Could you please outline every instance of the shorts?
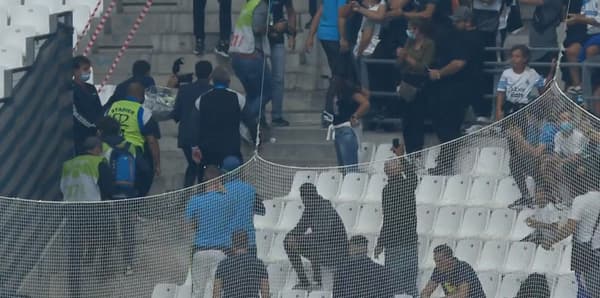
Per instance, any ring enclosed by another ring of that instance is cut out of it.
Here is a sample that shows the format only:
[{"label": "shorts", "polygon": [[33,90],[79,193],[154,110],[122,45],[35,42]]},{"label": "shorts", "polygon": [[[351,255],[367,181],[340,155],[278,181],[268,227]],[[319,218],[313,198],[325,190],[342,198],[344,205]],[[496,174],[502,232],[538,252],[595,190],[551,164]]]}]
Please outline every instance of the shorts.
[{"label": "shorts", "polygon": [[586,35],[586,37],[585,42],[582,43],[582,47],[579,54],[578,59],[579,62],[583,62],[587,58],[586,55],[586,49],[592,46],[600,46],[600,34],[597,34],[593,35]]}]

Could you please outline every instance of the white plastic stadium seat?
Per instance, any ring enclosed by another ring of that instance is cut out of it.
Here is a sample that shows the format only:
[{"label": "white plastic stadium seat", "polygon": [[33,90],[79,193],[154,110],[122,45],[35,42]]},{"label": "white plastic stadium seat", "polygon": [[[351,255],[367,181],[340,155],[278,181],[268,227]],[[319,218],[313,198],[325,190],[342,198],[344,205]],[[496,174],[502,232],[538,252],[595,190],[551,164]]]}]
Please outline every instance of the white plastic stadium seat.
[{"label": "white plastic stadium seat", "polygon": [[491,206],[494,195],[494,191],[496,184],[496,179],[489,177],[478,177],[473,180],[467,199],[466,204],[470,206]]},{"label": "white plastic stadium seat", "polygon": [[11,8],[9,12],[11,17],[11,26],[32,26],[37,34],[45,34],[49,33],[50,28],[49,26],[50,22],[49,17],[50,13],[49,9],[43,6],[32,5],[30,6],[19,6]]},{"label": "white plastic stadium seat", "polygon": [[383,213],[382,215],[381,205],[377,204],[363,204],[360,209],[357,222],[354,230],[356,234],[378,234],[381,228],[382,223],[383,219]]},{"label": "white plastic stadium seat", "polygon": [[497,270],[503,265],[507,250],[508,250],[508,243],[504,241],[494,240],[485,242],[479,258],[479,261],[476,267],[478,271],[484,271]]},{"label": "white plastic stadium seat", "polygon": [[458,157],[456,161],[457,169],[457,173],[462,174],[471,174],[474,168],[477,158],[479,150],[478,148],[468,148],[463,150],[457,155]]},{"label": "white plastic stadium seat", "polygon": [[375,144],[368,142],[363,142],[362,144],[361,142],[358,152],[358,162],[361,163],[366,163],[370,162],[373,158],[375,151]]},{"label": "white plastic stadium seat", "polygon": [[530,265],[536,251],[536,247],[534,243],[528,242],[513,242],[508,252],[503,269],[504,272],[529,272]]},{"label": "white plastic stadium seat", "polygon": [[154,288],[151,298],[175,298],[177,293],[177,285],[175,284],[166,284],[162,283],[164,284],[157,284]]},{"label": "white plastic stadium seat", "polygon": [[[10,94],[5,94],[4,85],[4,75],[6,68],[0,66],[0,98],[2,98],[9,95]],[[0,104],[0,108],[1,108],[3,104],[1,102]]]},{"label": "white plastic stadium seat", "polygon": [[560,254],[561,250],[560,247],[552,247],[548,250],[545,249],[540,245],[537,249],[533,263],[531,268],[531,272],[542,273],[548,273],[552,272],[557,265],[560,260]]},{"label": "white plastic stadium seat", "polygon": [[19,48],[15,48],[11,46],[6,46],[0,45],[0,66],[10,69],[11,68],[17,68],[23,66],[23,54]]},{"label": "white plastic stadium seat", "polygon": [[508,236],[512,229],[513,223],[515,219],[515,211],[510,209],[496,209],[492,211],[487,227],[481,237],[489,239],[504,239]]},{"label": "white plastic stadium seat", "polygon": [[416,190],[416,199],[417,203],[424,204],[435,204],[439,200],[444,184],[446,177],[444,176],[422,176],[419,184]]},{"label": "white plastic stadium seat", "polygon": [[284,247],[284,240],[286,235],[286,231],[281,233],[277,234],[273,239],[267,260],[270,262],[275,262],[284,261],[288,259]]},{"label": "white plastic stadium seat", "polygon": [[562,255],[561,253],[561,260],[556,270],[556,273],[561,274],[570,274],[574,271],[571,271],[571,261],[572,247],[572,243],[567,243],[561,246]]},{"label": "white plastic stadium seat", "polygon": [[370,179],[366,190],[363,196],[363,202],[368,203],[381,203],[382,199],[382,193],[383,189],[387,183],[387,176],[380,174],[373,174]]},{"label": "white plastic stadium seat", "polygon": [[0,32],[0,44],[14,47],[20,49],[24,54],[26,51],[26,38],[28,37],[35,36],[35,29],[30,26],[11,26]]},{"label": "white plastic stadium seat", "polygon": [[358,214],[359,209],[360,209],[357,204],[349,203],[344,203],[344,204],[337,205],[336,210],[338,214],[342,220],[344,224],[346,231],[351,231],[351,230],[355,225]]},{"label": "white plastic stadium seat", "polygon": [[63,5],[63,1],[61,0],[24,0],[24,6],[42,6],[47,8],[48,9],[50,13],[55,13],[60,12],[65,10],[65,8]]},{"label": "white plastic stadium seat", "polygon": [[513,202],[521,197],[521,194],[513,177],[506,177],[499,181],[498,186],[496,190],[494,201],[493,203],[495,207],[502,208],[506,207]]},{"label": "white plastic stadium seat", "polygon": [[556,284],[553,291],[553,298],[573,297],[577,297],[578,286],[577,281],[574,274],[569,274],[567,275],[563,275],[558,277]]},{"label": "white plastic stadium seat", "polygon": [[283,204],[283,202],[278,200],[264,200],[263,203],[265,207],[265,215],[254,215],[254,224],[255,228],[260,229],[273,229],[277,224],[279,220]]},{"label": "white plastic stadium seat", "polygon": [[319,195],[328,200],[333,199],[337,194],[341,183],[342,175],[340,172],[334,171],[329,171],[319,174],[316,184],[317,191]]},{"label": "white plastic stadium seat", "polygon": [[[91,14],[96,5],[98,1],[99,0],[65,0],[65,6],[70,7],[81,5],[84,5],[90,8],[89,9],[88,15]],[[101,3],[101,4],[95,17],[100,17],[104,9],[104,3]]]},{"label": "white plastic stadium seat", "polygon": [[449,246],[450,248],[454,249],[455,245],[455,244],[454,240],[447,238],[434,238],[429,245],[423,266],[425,268],[434,268],[435,264],[433,256],[433,252],[436,247],[440,245],[445,244]]},{"label": "white plastic stadium seat", "polygon": [[282,231],[287,231],[291,230],[295,227],[301,216],[304,209],[304,207],[301,201],[291,201],[286,203],[283,209],[282,214],[278,223],[276,229]]},{"label": "white plastic stadium seat", "polygon": [[270,291],[277,292],[283,289],[285,285],[289,271],[289,264],[284,262],[277,263],[272,263],[267,266],[267,270],[269,279]]},{"label": "white plastic stadium seat", "polygon": [[433,225],[435,221],[436,212],[436,208],[431,205],[417,205],[417,230],[418,234],[428,234],[432,231]]},{"label": "white plastic stadium seat", "polygon": [[470,180],[468,176],[457,175],[448,178],[446,182],[446,186],[441,198],[438,202],[439,205],[463,205],[466,199],[468,189]]},{"label": "white plastic stadium seat", "polygon": [[498,286],[499,280],[499,274],[496,272],[491,271],[493,272],[482,272],[478,273],[478,278],[481,284],[483,289],[486,296],[491,298],[495,297]]},{"label": "white plastic stadium seat", "polygon": [[363,173],[348,173],[343,179],[340,189],[339,193],[335,199],[335,201],[345,202],[354,201],[359,201],[363,193],[368,180],[368,175]]},{"label": "white plastic stadium seat", "polygon": [[475,208],[469,208],[465,210],[462,223],[457,233],[457,238],[472,238],[479,237],[485,229],[489,216],[490,211],[486,208],[473,207]]},{"label": "white plastic stadium seat", "polygon": [[284,199],[289,200],[293,200],[300,199],[300,188],[302,184],[307,183],[315,183],[317,175],[316,171],[297,171],[294,175],[291,188],[287,196],[284,197]]},{"label": "white plastic stadium seat", "polygon": [[269,251],[271,247],[273,239],[273,234],[270,232],[262,230],[257,230],[255,235],[256,239],[256,244],[257,254],[258,258],[262,259],[266,259],[269,255]]},{"label": "white plastic stadium seat", "polygon": [[519,213],[510,236],[510,240],[517,241],[521,240],[533,232],[534,232],[534,229],[530,227],[526,224],[526,219],[532,216],[536,212],[532,209],[522,209]]},{"label": "white plastic stadium seat", "polygon": [[466,262],[472,266],[476,265],[478,260],[479,255],[482,247],[482,243],[478,240],[465,239],[458,241],[455,251],[455,256],[459,259]]},{"label": "white plastic stadium seat", "polygon": [[332,293],[328,291],[312,291],[308,297],[309,298],[330,298],[332,297]]},{"label": "white plastic stadium seat", "polygon": [[434,146],[434,147],[427,148],[424,165],[425,163],[425,168],[428,169],[435,168],[437,164],[436,160],[439,155],[441,147],[439,146]]},{"label": "white plastic stadium seat", "polygon": [[521,284],[526,278],[528,274],[522,273],[511,273],[505,275],[502,280],[496,296],[496,298],[511,298],[515,297],[519,289]]},{"label": "white plastic stadium seat", "polygon": [[505,150],[500,171],[502,175],[508,176],[511,175],[510,164],[510,152],[509,150]]},{"label": "white plastic stadium seat", "polygon": [[425,263],[425,257],[428,251],[430,239],[426,236],[420,235],[418,235],[418,258],[419,268],[423,266],[420,265]]},{"label": "white plastic stadium seat", "polygon": [[393,144],[386,143],[378,145],[374,155],[372,165],[371,163],[372,171],[375,173],[384,173],[384,171],[385,161],[391,159],[395,157],[395,154],[391,151],[392,145]]},{"label": "white plastic stadium seat", "polygon": [[463,214],[463,208],[458,206],[447,206],[445,207],[441,207],[438,211],[435,222],[433,228],[432,233],[434,237],[453,237],[458,230],[459,229]]},{"label": "white plastic stadium seat", "polygon": [[307,297],[307,293],[306,291],[298,290],[287,290],[281,292],[279,297],[282,298],[305,298]]},{"label": "white plastic stadium seat", "polygon": [[477,160],[474,171],[474,174],[479,176],[484,175],[494,176],[502,174],[501,171],[501,167],[504,157],[504,149],[497,147],[485,147],[480,150],[478,159]]}]

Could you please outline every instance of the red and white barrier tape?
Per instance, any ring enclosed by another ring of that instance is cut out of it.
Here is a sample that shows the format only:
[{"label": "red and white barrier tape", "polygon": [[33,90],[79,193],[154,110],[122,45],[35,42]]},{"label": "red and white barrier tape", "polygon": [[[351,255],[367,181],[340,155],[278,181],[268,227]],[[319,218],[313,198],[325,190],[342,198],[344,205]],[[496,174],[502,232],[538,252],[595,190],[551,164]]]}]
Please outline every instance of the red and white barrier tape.
[{"label": "red and white barrier tape", "polygon": [[127,37],[114,60],[108,72],[104,78],[99,88],[98,92],[100,92],[111,76],[120,60],[129,46],[129,45],[136,33],[148,12],[153,3],[153,0],[147,0],[146,3],[129,32]]},{"label": "red and white barrier tape", "polygon": [[108,18],[112,13],[113,10],[116,5],[117,0],[112,0],[107,9],[104,13],[100,22],[96,27],[96,28],[93,34],[84,51],[83,56],[87,56],[88,55],[98,36],[103,29],[106,22]]},{"label": "red and white barrier tape", "polygon": [[99,9],[103,2],[103,0],[98,0],[92,12],[89,16],[85,26],[81,33],[78,37],[76,43],[73,48],[73,53],[75,53],[76,52],[83,37],[86,36],[91,26],[92,21]]}]

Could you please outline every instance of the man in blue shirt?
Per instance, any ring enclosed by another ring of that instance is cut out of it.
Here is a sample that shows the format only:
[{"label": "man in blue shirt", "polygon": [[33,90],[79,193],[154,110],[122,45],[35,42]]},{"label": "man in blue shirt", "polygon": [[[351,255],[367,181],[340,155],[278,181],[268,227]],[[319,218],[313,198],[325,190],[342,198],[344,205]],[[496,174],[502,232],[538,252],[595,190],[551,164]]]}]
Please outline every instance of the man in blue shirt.
[{"label": "man in blue shirt", "polygon": [[262,200],[257,197],[255,188],[251,185],[239,179],[240,175],[240,171],[235,170],[242,164],[236,156],[230,156],[224,159],[222,166],[223,171],[230,173],[230,180],[224,184],[227,194],[231,196],[231,201],[233,206],[232,211],[232,222],[230,223],[232,232],[239,231],[246,231],[248,240],[248,253],[255,256],[257,252],[255,231],[253,218],[255,214],[264,215],[266,211]]},{"label": "man in blue shirt", "polygon": [[228,216],[233,207],[231,200],[222,182],[220,170],[213,166],[208,166],[205,170],[204,177],[204,181],[207,182],[205,193],[192,197],[188,203],[185,213],[185,219],[195,225],[196,231],[194,250],[192,262],[192,269],[193,297],[203,297],[205,289],[212,276],[219,262],[225,258],[225,253],[230,247],[231,238],[230,235],[230,223],[232,218]]},{"label": "man in blue shirt", "polygon": [[[308,51],[313,48],[315,36],[319,39],[325,52],[332,77],[338,74],[337,67],[337,61],[340,55],[340,45],[339,43],[340,37],[338,25],[338,11],[345,4],[346,0],[322,0],[316,13],[312,19],[309,33],[305,45],[305,50]],[[324,115],[334,113],[334,86],[330,83],[326,96],[326,99]]]}]

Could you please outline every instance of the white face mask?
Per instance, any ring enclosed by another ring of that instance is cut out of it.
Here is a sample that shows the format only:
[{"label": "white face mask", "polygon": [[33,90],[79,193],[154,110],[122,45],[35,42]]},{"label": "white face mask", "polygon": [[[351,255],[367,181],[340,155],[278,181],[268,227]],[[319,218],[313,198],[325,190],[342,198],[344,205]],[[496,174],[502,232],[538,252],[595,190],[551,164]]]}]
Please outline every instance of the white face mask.
[{"label": "white face mask", "polygon": [[91,77],[91,72],[84,72],[80,75],[80,79],[85,82],[89,80]]},{"label": "white face mask", "polygon": [[409,39],[415,39],[415,34],[413,30],[407,29],[406,30],[406,34]]}]

